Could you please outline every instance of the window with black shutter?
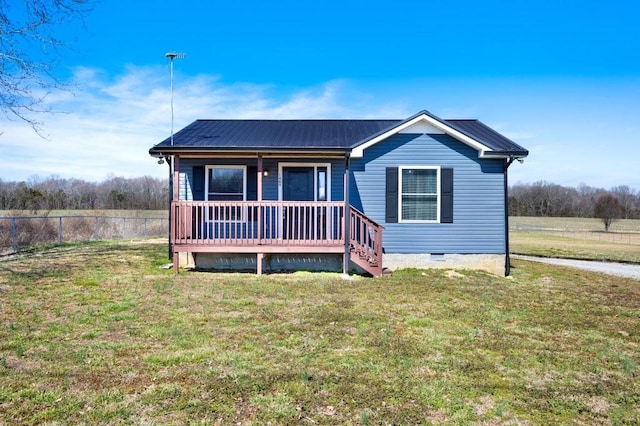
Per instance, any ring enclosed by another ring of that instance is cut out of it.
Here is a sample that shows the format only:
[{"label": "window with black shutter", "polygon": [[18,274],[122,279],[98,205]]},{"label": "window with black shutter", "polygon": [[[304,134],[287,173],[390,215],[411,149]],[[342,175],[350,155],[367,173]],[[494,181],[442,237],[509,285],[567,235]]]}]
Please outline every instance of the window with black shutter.
[{"label": "window with black shutter", "polygon": [[434,166],[401,166],[396,168],[392,167],[386,169],[386,201],[385,218],[387,223],[453,223],[453,169]]}]

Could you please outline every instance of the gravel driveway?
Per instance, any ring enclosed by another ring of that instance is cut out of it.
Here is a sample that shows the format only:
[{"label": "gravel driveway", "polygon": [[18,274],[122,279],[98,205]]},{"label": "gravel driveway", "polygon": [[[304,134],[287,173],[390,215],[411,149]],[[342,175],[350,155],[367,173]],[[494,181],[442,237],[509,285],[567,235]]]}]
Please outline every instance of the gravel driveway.
[{"label": "gravel driveway", "polygon": [[640,265],[636,264],[619,263],[613,262],[591,261],[556,258],[552,258],[518,255],[511,255],[512,258],[551,264],[566,266],[613,275],[640,280]]}]

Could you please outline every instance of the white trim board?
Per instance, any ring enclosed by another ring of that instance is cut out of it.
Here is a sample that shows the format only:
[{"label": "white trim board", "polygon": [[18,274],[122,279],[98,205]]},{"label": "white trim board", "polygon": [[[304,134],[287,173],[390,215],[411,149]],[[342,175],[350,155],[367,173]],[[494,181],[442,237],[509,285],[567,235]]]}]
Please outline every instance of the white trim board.
[{"label": "white trim board", "polygon": [[317,201],[318,196],[317,189],[318,191],[317,178],[317,171],[318,167],[326,167],[327,171],[327,177],[326,195],[327,201],[331,201],[331,163],[298,162],[278,162],[278,201],[282,201],[283,195],[283,167],[310,167],[314,168],[314,201]]},{"label": "white trim board", "polygon": [[[479,152],[479,156],[483,157],[486,152],[492,152],[492,149],[446,124],[426,114],[420,114],[412,119],[397,126],[358,146],[352,150],[351,157],[356,158],[362,158],[364,154],[364,150],[383,140],[395,134],[402,133],[413,133],[418,129],[435,129],[440,134],[447,134],[475,149]],[[432,133],[433,130],[426,131],[428,132],[421,131],[417,133]]]}]

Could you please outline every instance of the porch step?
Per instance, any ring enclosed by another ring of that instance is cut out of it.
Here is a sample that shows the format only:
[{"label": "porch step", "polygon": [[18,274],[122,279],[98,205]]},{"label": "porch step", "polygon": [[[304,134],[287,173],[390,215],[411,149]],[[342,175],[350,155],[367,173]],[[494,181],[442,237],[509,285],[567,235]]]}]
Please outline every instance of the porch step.
[{"label": "porch step", "polygon": [[373,266],[377,266],[379,264],[378,263],[375,258],[371,256],[371,254],[366,251],[360,250],[356,250],[352,245],[350,248],[350,253],[353,258],[353,255],[358,255],[359,259],[366,260],[369,264]]},{"label": "porch step", "polygon": [[374,276],[378,276],[382,275],[381,269],[381,265],[379,265],[375,258],[371,256],[371,254],[361,250],[356,250],[353,244],[350,248],[350,260],[364,270]]},{"label": "porch step", "polygon": [[350,248],[350,253],[356,255],[361,259],[368,259],[368,261],[372,264],[377,264],[376,260],[372,257],[370,253],[364,250],[356,250],[353,244]]},{"label": "porch step", "polygon": [[350,259],[353,263],[372,275],[375,276],[381,276],[380,264],[370,262],[369,260],[356,255],[351,254]]}]

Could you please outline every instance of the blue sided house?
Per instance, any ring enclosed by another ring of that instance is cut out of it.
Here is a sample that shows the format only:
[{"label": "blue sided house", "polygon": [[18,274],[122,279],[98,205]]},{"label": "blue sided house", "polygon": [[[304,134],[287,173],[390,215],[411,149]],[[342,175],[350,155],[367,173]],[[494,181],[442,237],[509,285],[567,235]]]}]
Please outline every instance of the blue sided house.
[{"label": "blue sided house", "polygon": [[180,265],[199,268],[267,271],[294,270],[358,270],[378,277],[384,270],[403,267],[478,268],[509,275],[509,255],[507,197],[507,170],[512,163],[527,156],[528,151],[477,120],[443,120],[425,110],[405,120],[197,120],[149,150],[151,155],[165,160],[169,164],[171,193],[170,220],[170,248],[176,273]]}]

